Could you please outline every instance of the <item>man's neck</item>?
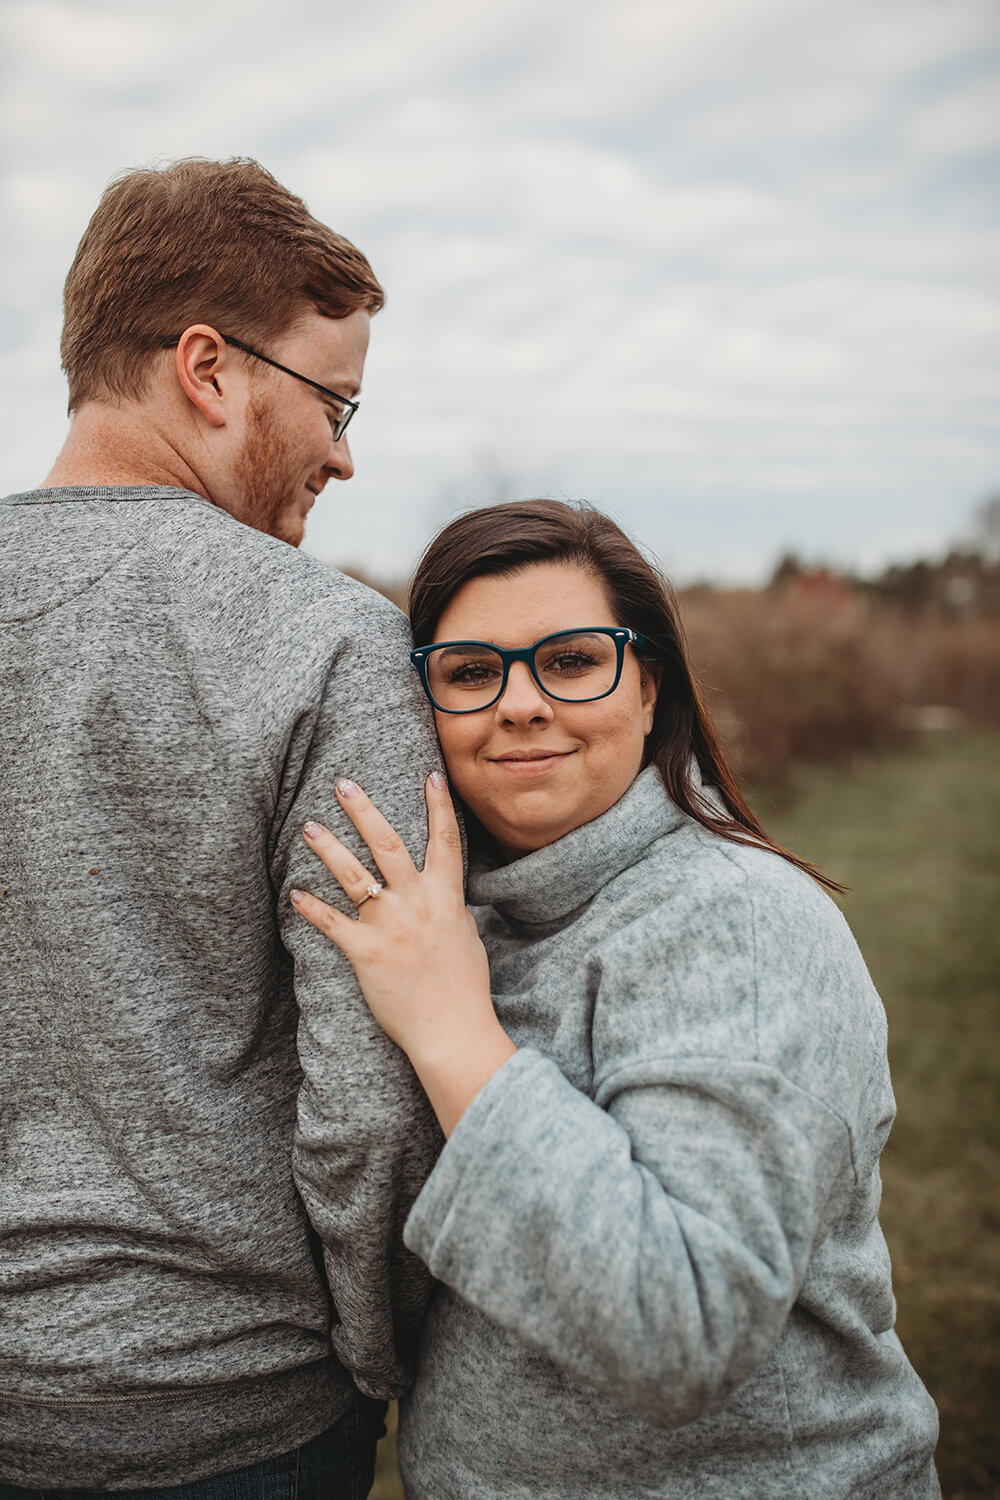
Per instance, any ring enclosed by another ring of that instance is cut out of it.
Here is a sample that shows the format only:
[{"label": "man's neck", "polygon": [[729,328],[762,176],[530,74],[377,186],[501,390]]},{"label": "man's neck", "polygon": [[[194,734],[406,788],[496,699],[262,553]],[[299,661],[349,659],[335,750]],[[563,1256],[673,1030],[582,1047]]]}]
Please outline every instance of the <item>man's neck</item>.
[{"label": "man's neck", "polygon": [[38,488],[101,485],[125,486],[140,485],[165,486],[190,490],[211,500],[205,483],[147,409],[140,407],[114,407],[92,402],[83,406],[74,414],[67,438],[50,472]]}]

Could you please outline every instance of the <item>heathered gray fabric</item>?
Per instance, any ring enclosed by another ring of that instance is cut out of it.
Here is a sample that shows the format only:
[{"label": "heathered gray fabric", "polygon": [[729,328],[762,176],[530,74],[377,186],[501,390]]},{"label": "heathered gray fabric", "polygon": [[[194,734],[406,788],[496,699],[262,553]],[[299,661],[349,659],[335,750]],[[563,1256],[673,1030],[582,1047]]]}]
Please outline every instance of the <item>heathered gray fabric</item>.
[{"label": "heathered gray fabric", "polygon": [[334,797],[334,780],[348,774],[364,784],[419,857],[427,839],[423,779],[440,760],[425,704],[408,665],[406,621],[382,598],[189,493],[157,487],[38,491],[0,501],[0,1015],[3,1061],[0,1107],[0,1480],[24,1486],[112,1489],[171,1485],[255,1463],[314,1437],[348,1408],[354,1387],[385,1397],[404,1390],[430,1278],[401,1242],[402,1223],[439,1147],[436,1126],[408,1064],[369,1016],[345,959],[290,908],[293,883],[334,898],[338,892],[299,837],[304,820],[321,817],[361,850]]},{"label": "heathered gray fabric", "polygon": [[471,879],[500,1018],[520,1050],[486,1085],[460,1120],[407,1222],[404,1237],[442,1281],[425,1324],[417,1383],[401,1415],[400,1456],[408,1500],[586,1500],[643,1496],[690,1500],[826,1500],[848,1496],[916,1500],[940,1495],[932,1461],[937,1412],[895,1338],[889,1259],[876,1216],[880,1197],[878,1160],[894,1111],[886,1063],[884,1013],[847,926],[832,902],[809,878],[772,853],[725,843],[677,811],[651,768],[607,814],[540,851]]}]

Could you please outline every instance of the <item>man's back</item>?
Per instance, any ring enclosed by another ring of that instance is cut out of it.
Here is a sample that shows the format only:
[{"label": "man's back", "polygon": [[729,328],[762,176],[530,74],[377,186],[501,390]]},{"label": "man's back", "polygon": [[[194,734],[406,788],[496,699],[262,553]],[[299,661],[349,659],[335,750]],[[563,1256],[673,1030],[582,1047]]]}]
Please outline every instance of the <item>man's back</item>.
[{"label": "man's back", "polygon": [[0,502],[0,912],[5,935],[0,1007],[7,1062],[0,1117],[0,1472],[11,1482],[46,1487],[168,1485],[231,1469],[314,1436],[350,1405],[353,1379],[371,1395],[389,1395],[406,1385],[407,1346],[426,1291],[425,1273],[400,1246],[398,1232],[436,1146],[427,1108],[407,1065],[370,1019],[343,958],[290,910],[289,886],[318,884],[299,830],[309,816],[337,824],[335,780],[349,774],[371,792],[416,854],[423,846],[422,784],[438,753],[406,659],[406,623],[385,601],[183,490],[136,487],[37,491]]}]

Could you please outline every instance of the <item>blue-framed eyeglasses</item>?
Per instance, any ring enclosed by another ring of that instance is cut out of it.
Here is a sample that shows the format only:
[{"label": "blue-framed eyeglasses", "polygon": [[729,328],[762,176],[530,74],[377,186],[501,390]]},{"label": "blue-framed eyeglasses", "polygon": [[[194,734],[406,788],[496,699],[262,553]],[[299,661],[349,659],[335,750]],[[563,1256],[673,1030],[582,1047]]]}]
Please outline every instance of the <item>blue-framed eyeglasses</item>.
[{"label": "blue-framed eyeglasses", "polygon": [[470,713],[493,706],[504,694],[511,664],[524,661],[541,691],[558,702],[591,702],[610,695],[618,685],[622,673],[625,647],[630,644],[642,651],[647,648],[644,637],[625,627],[581,627],[549,635],[523,649],[506,649],[481,641],[451,641],[414,648],[410,655],[428,697],[436,709],[451,714]]},{"label": "blue-framed eyeglasses", "polygon": [[[346,398],[254,349],[241,341],[230,336],[219,333],[220,337],[228,344],[239,349],[244,353],[289,375],[320,393],[338,407],[338,412],[331,413],[333,440],[339,442],[359,406],[358,402]],[[161,348],[177,347],[179,336],[160,339]]]}]

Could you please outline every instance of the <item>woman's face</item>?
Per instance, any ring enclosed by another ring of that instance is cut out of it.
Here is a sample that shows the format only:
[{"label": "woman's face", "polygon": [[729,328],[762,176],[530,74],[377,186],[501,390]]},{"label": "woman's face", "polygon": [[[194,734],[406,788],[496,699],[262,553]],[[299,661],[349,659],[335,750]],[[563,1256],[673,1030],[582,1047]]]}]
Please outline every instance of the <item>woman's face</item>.
[{"label": "woman's face", "polygon": [[[624,794],[642,767],[645,737],[651,729],[657,685],[649,668],[641,669],[631,646],[627,646],[619,685],[611,695],[591,702],[567,703],[551,699],[541,690],[524,662],[512,663],[504,695],[491,707],[459,715],[436,711],[436,723],[452,786],[510,859],[542,847],[606,811]],[[537,563],[516,574],[472,579],[455,594],[439,620],[434,641],[476,640],[510,649],[527,647],[548,635],[578,627],[631,625],[612,614],[602,582],[576,564]]]}]

